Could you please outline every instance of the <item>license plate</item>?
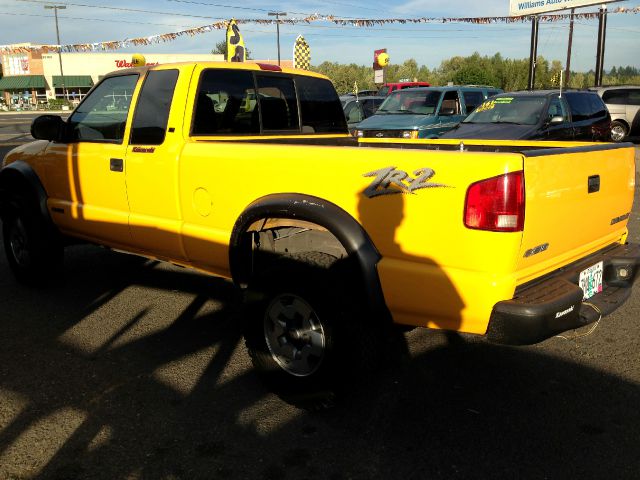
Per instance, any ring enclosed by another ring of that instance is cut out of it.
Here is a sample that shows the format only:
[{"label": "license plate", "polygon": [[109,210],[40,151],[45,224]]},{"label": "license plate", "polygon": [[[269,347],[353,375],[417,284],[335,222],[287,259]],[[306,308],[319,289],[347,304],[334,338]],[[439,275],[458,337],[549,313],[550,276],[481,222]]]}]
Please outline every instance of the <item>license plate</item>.
[{"label": "license plate", "polygon": [[587,299],[592,297],[596,294],[602,292],[603,284],[603,263],[602,261],[580,272],[579,285],[582,289],[584,293],[583,299]]}]

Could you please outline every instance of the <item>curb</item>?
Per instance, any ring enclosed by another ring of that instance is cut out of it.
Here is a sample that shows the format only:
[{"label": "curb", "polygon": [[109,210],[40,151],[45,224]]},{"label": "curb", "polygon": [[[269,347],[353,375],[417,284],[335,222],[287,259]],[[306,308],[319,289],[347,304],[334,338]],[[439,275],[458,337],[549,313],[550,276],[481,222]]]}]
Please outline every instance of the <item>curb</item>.
[{"label": "curb", "polygon": [[70,114],[73,110],[64,111],[60,110],[37,110],[15,111],[4,111],[0,110],[0,115],[17,115],[40,114],[61,114],[68,113]]}]

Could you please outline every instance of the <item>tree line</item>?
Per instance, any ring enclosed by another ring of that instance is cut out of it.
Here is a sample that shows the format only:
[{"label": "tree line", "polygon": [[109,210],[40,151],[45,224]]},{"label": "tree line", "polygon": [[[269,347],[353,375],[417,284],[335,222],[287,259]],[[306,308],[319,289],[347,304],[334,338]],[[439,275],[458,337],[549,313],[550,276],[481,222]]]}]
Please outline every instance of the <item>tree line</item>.
[{"label": "tree line", "polygon": [[[514,59],[504,58],[498,53],[492,56],[481,56],[478,52],[466,57],[458,56],[443,61],[438,68],[430,69],[423,65],[419,67],[415,59],[406,60],[402,65],[391,64],[386,67],[385,82],[397,82],[403,79],[415,81],[426,81],[434,85],[463,84],[489,85],[501,88],[506,91],[522,90],[528,88],[529,59]],[[372,66],[363,66],[352,63],[347,65],[333,62],[324,62],[311,69],[328,76],[333,82],[339,93],[353,92],[355,82],[359,90],[375,89]],[[535,84],[535,89],[555,88],[559,86],[560,71],[564,72],[564,67],[559,60],[550,61],[541,56],[537,58]],[[603,85],[640,84],[640,69],[629,66],[623,67],[614,67],[603,75]],[[587,72],[571,72],[568,84],[564,81],[562,86],[572,88],[585,88],[594,86],[596,73],[592,70]]]}]

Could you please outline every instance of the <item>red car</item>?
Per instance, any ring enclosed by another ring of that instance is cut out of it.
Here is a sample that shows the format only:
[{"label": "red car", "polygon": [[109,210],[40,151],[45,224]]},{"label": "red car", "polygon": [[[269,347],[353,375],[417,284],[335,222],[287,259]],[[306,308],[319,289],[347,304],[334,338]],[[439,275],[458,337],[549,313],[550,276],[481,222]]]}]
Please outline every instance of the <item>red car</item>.
[{"label": "red car", "polygon": [[395,82],[393,83],[385,83],[378,91],[377,95],[381,96],[385,96],[395,91],[407,88],[414,87],[427,87],[432,85],[427,82]]}]

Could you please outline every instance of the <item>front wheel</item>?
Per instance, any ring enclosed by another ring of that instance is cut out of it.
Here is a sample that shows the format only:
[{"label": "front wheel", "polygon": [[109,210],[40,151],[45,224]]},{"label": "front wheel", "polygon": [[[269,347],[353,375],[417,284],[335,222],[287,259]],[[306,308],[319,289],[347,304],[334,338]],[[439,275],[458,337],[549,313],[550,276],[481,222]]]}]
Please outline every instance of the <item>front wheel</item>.
[{"label": "front wheel", "polygon": [[371,367],[375,354],[376,331],[375,322],[365,325],[363,312],[352,306],[360,304],[354,291],[349,298],[344,280],[349,276],[338,273],[340,266],[334,256],[318,252],[308,252],[292,257],[285,257],[271,269],[256,277],[249,287],[245,336],[246,344],[254,366],[270,388],[284,400],[294,405],[311,410],[318,410],[331,406],[354,376]]},{"label": "front wheel", "polygon": [[10,267],[15,276],[20,282],[31,285],[41,285],[49,281],[62,264],[63,254],[63,246],[57,233],[50,231],[44,221],[38,214],[33,206],[25,198],[15,198],[11,202],[6,214],[3,218],[3,238],[5,253]]}]

